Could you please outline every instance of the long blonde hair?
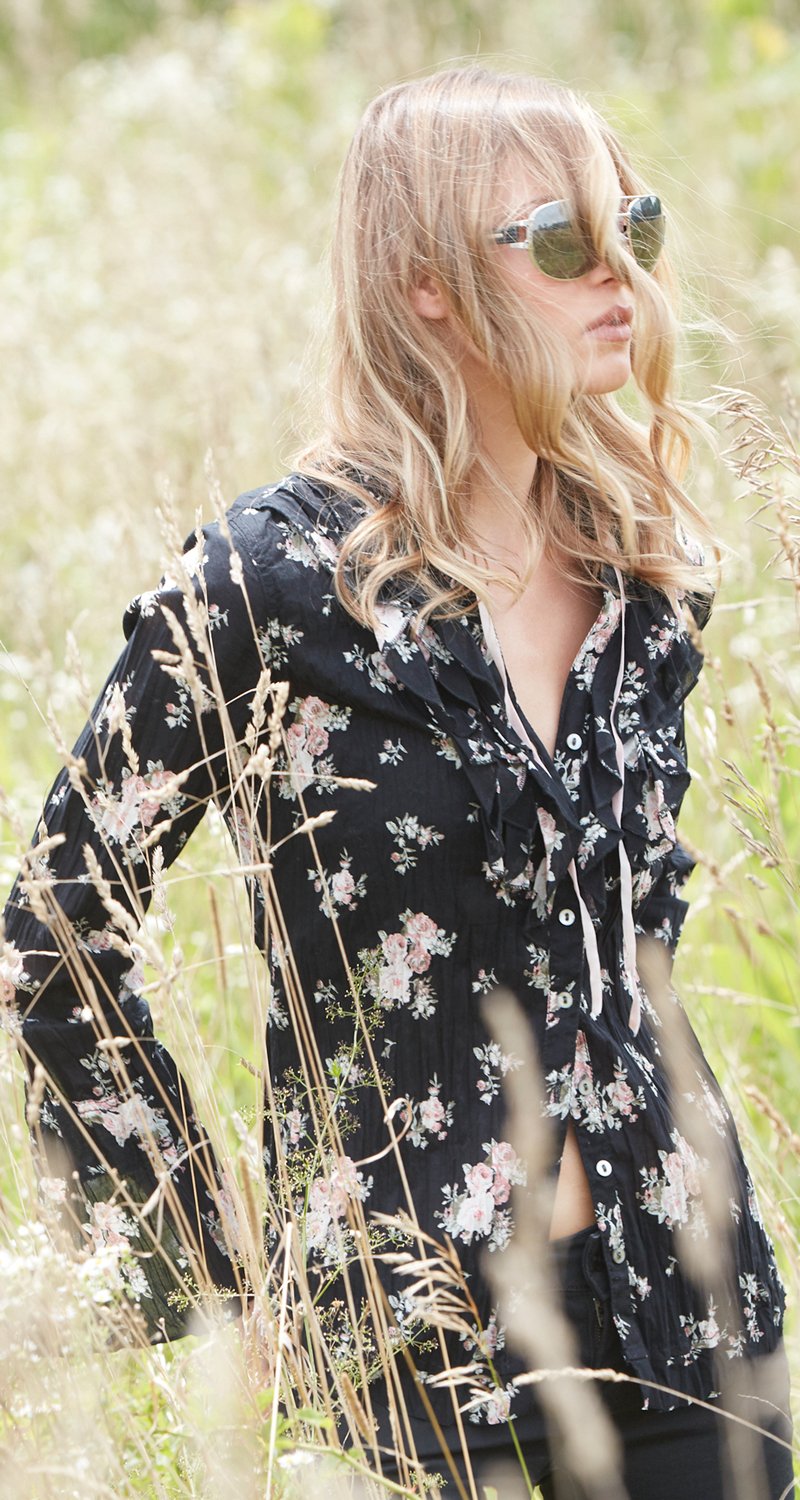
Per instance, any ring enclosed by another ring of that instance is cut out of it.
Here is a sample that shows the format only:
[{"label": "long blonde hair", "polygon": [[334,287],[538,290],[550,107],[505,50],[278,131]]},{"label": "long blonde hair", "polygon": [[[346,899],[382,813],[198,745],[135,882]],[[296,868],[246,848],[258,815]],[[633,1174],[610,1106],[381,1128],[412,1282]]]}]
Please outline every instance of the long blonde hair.
[{"label": "long blonde hair", "polygon": [[[335,575],[338,598],[355,618],[374,627],[381,589],[391,578],[423,598],[419,616],[459,614],[488,599],[487,584],[502,576],[463,555],[476,547],[468,520],[470,491],[476,480],[492,485],[500,507],[519,522],[523,550],[518,585],[522,589],[542,549],[557,555],[568,574],[582,580],[597,579],[604,564],[616,565],[674,597],[710,587],[706,573],[686,557],[685,531],[716,549],[707,521],[680,486],[690,452],[691,420],[671,394],[677,325],[675,279],[665,254],[649,274],[625,250],[612,226],[619,195],[646,191],[614,133],[588,102],[562,85],[471,64],[398,85],[381,93],[365,111],[341,169],[331,257],[333,292],[327,395],[322,431],[297,457],[295,467],[359,498],[367,510],[344,539]],[[575,367],[554,330],[503,281],[490,235],[497,187],[510,160],[533,168],[556,197],[567,197],[603,259],[636,294],[633,377],[651,413],[648,425],[632,419],[613,396],[575,394]],[[538,459],[533,485],[525,503],[514,496],[481,450],[463,375],[437,324],[415,312],[409,293],[427,275],[445,287],[455,320],[508,386],[519,428]]]}]

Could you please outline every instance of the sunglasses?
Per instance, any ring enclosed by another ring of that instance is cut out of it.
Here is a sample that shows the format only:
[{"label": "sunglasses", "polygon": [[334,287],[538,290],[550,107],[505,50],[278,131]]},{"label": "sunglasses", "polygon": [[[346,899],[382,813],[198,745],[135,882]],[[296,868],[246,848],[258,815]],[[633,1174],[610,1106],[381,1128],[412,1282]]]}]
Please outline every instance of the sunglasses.
[{"label": "sunglasses", "polygon": [[[528,218],[494,231],[491,237],[496,243],[527,249],[538,268],[548,277],[560,280],[576,279],[595,267],[599,259],[592,246],[573,221],[569,202],[562,200],[540,204]],[[638,265],[648,272],[653,270],[663,247],[666,223],[660,198],[652,194],[621,198],[617,223],[621,233]]]}]

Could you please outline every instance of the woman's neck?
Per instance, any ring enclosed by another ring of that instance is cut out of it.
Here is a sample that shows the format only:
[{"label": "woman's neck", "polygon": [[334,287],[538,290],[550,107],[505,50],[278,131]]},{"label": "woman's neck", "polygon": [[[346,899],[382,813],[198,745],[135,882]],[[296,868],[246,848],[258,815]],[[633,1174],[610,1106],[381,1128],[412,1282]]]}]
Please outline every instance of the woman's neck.
[{"label": "woman's neck", "polygon": [[[471,406],[477,417],[478,435],[482,456],[498,474],[506,491],[511,493],[521,506],[526,506],[536,472],[537,456],[527,444],[518,425],[508,390],[485,364],[469,358],[462,361],[462,371],[469,394]],[[477,543],[488,560],[504,567],[518,563],[522,548],[522,525],[498,501],[497,488],[478,472],[470,493],[469,521]]]}]

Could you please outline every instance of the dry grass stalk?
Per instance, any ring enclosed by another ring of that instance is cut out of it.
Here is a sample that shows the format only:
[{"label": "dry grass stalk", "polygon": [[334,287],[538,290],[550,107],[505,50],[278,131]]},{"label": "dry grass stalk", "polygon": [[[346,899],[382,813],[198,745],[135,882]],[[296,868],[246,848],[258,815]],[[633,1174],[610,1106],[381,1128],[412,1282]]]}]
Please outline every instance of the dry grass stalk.
[{"label": "dry grass stalk", "polygon": [[[680,1137],[688,1146],[698,1179],[695,1203],[703,1205],[696,1218],[675,1230],[678,1258],[687,1275],[701,1289],[707,1308],[706,1333],[714,1349],[718,1334],[716,1312],[726,1302],[725,1289],[732,1281],[731,1208],[734,1186],[724,1127],[703,1105],[696,1050],[688,1020],[671,985],[671,961],[667,950],[654,939],[645,938],[638,944],[638,966],[652,1010],[669,1085],[672,1114]],[[769,1500],[766,1471],[756,1432],[746,1423],[726,1421],[723,1409],[720,1414],[731,1500]],[[759,1366],[756,1360],[751,1377],[745,1360],[731,1360],[725,1355],[719,1339],[714,1362],[721,1409],[736,1407],[742,1394],[746,1407],[748,1393],[759,1400]],[[745,1330],[727,1327],[732,1339]]]},{"label": "dry grass stalk", "polygon": [[523,1058],[523,1069],[508,1072],[504,1083],[509,1105],[508,1137],[528,1168],[528,1188],[512,1188],[516,1229],[514,1240],[500,1257],[485,1257],[485,1268],[502,1308],[514,1298],[514,1317],[508,1321],[509,1338],[530,1363],[530,1373],[518,1380],[536,1383],[536,1393],[551,1426],[551,1439],[560,1464],[582,1487],[588,1500],[627,1500],[622,1479],[620,1441],[590,1380],[577,1382],[566,1371],[579,1366],[577,1339],[565,1315],[548,1254],[547,1228],[552,1217],[553,1191],[550,1138],[542,1119],[531,1106],[531,1097],[545,1097],[545,1084],[523,1012],[511,991],[496,988],[483,1004],[485,1023],[504,1053]]},{"label": "dry grass stalk", "polygon": [[[15,0],[10,25],[36,96],[47,105],[47,162],[27,118],[9,133],[7,216],[9,262],[3,436],[8,494],[16,494],[23,474],[38,515],[28,517],[34,545],[64,536],[66,515],[85,536],[88,567],[74,547],[65,605],[53,604],[65,571],[43,560],[27,593],[34,624],[54,618],[52,639],[59,656],[61,618],[104,565],[117,568],[128,543],[140,575],[151,565],[140,517],[149,513],[153,471],[166,465],[180,470],[191,493],[198,427],[219,442],[228,466],[228,488],[237,470],[273,472],[277,457],[264,437],[292,395],[294,352],[303,339],[318,246],[298,242],[296,224],[317,210],[328,172],[320,141],[334,155],[348,130],[353,97],[375,88],[375,57],[394,55],[401,72],[413,72],[436,52],[461,50],[458,16],[437,17],[423,4],[405,16],[401,34],[378,6],[350,18],[349,42],[363,66],[356,78],[350,57],[309,54],[307,67],[282,57],[280,42],[257,6],[233,7],[233,25],[206,15],[200,28],[184,23],[171,0],[153,6],[169,28],[135,55],[93,60],[77,72],[54,9]],[[59,1419],[57,1445],[18,1442],[14,1452],[53,1468],[39,1493],[127,1495],[144,1484],[156,1500],[164,1493],[153,1431],[192,1425],[180,1398],[181,1371],[189,1366],[188,1346],[147,1351],[147,1367],[168,1419],[146,1412],[117,1432],[115,1463],[106,1468],[92,1443],[104,1414],[85,1407],[85,1428],[74,1445]],[[535,35],[538,53],[572,67],[568,17],[511,7],[508,36]],[[156,976],[150,995],[184,1010],[184,971],[157,955],[157,939],[146,949]],[[796,505],[788,487],[773,519],[797,583]],[[297,173],[296,132],[263,108],[264,80],[277,111],[302,123],[313,173]],[[251,1267],[263,1310],[270,1307],[284,1267],[279,1256],[276,1265]],[[202,1482],[184,1449],[185,1468],[169,1473],[169,1497],[198,1494]],[[606,82],[614,76],[614,28],[597,23],[592,34]],[[168,276],[153,276],[154,265],[174,266],[179,288],[203,288],[195,327],[187,297],[177,299]],[[303,90],[329,101],[329,79],[343,82],[341,110],[303,111]],[[184,1037],[192,1077],[213,1097],[202,1049]],[[27,1482],[7,1451],[0,1489],[12,1495]],[[298,1357],[291,1375],[303,1405],[317,1394]],[[67,1379],[63,1390],[40,1391],[54,1412],[74,1409]],[[124,1386],[117,1355],[115,1369],[98,1365],[97,1390]],[[264,127],[270,132],[267,214],[252,212],[264,189]],[[247,988],[255,1011],[267,1006],[255,959]],[[480,17],[502,48],[503,6]],[[206,459],[206,470],[217,514],[224,513],[223,487]],[[755,963],[760,951],[749,907],[740,918]],[[632,17],[651,36],[652,24],[672,25],[642,7]],[[33,351],[32,379],[19,380],[19,349]],[[26,1170],[18,1137],[7,1137],[9,1162]],[[114,509],[113,542],[97,526],[99,511]],[[26,1175],[17,1196],[33,1216],[31,1181]],[[231,402],[231,370],[248,371]],[[160,1190],[146,1225],[164,1210],[165,1192]],[[302,1331],[303,1317],[292,1309],[290,1338]],[[217,1115],[208,1120],[216,1143],[225,1137]],[[624,41],[624,77],[630,73],[630,27]],[[87,966],[82,978],[90,1004],[95,979]],[[651,45],[648,66],[673,52]],[[218,972],[225,974],[225,944],[217,938]],[[240,877],[231,876],[232,893],[241,907]],[[8,1100],[19,1086],[18,1073],[8,1077]],[[391,31],[402,61],[384,45]],[[100,632],[110,622],[99,597]],[[308,1484],[310,1494],[320,1487],[317,1466]],[[31,185],[42,208],[30,214]],[[140,1472],[121,1466],[122,1449]],[[262,861],[250,871],[257,878],[268,875]],[[790,1201],[794,1185],[785,1182],[780,1197]],[[765,497],[772,480],[761,463]],[[270,310],[259,329],[257,306]],[[63,549],[42,544],[41,557]],[[251,1075],[261,1087],[266,1067]],[[297,1423],[298,1445],[309,1433]],[[191,230],[184,241],[174,221]],[[285,154],[278,136],[292,139]],[[195,233],[199,210],[205,233]],[[722,879],[737,877],[728,863]],[[324,1340],[314,1346],[324,1362]]]}]

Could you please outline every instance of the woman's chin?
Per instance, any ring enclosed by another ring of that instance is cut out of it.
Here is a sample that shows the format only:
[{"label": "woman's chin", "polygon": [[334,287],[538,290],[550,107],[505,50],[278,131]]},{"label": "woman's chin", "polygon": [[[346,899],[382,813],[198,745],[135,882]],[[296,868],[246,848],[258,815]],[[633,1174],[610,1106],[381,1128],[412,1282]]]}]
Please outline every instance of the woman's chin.
[{"label": "woman's chin", "polygon": [[598,360],[594,360],[586,374],[581,394],[590,395],[609,394],[622,388],[632,376],[632,370],[629,347],[618,350],[610,350]]}]

